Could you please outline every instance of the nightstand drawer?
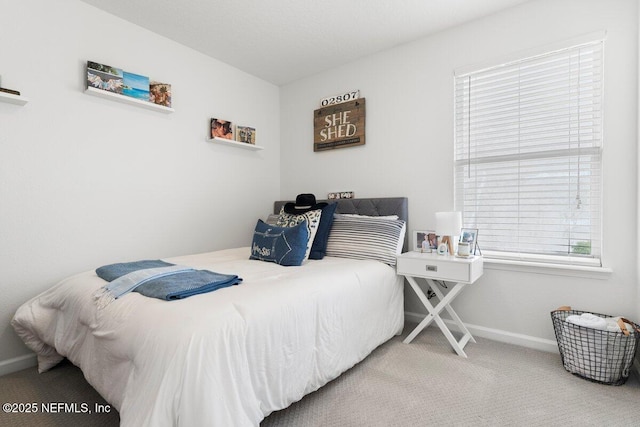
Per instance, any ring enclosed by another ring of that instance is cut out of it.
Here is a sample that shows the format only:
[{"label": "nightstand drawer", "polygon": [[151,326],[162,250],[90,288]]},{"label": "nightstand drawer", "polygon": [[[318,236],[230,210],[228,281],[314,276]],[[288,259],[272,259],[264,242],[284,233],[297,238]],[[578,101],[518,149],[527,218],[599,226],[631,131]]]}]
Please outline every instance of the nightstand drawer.
[{"label": "nightstand drawer", "polygon": [[473,283],[482,273],[482,262],[480,257],[476,257],[468,259],[464,259],[448,256],[441,256],[429,254],[422,254],[417,252],[403,254],[397,258],[397,273],[406,276],[412,276],[458,282]]}]

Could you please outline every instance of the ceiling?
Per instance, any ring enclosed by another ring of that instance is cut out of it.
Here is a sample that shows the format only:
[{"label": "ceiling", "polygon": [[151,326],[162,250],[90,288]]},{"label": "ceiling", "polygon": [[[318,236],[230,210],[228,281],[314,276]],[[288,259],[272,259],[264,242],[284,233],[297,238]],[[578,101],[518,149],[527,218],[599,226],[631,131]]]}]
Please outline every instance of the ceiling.
[{"label": "ceiling", "polygon": [[86,3],[152,31],[274,84],[280,86],[360,58],[496,12],[530,0],[225,0],[81,0]]}]

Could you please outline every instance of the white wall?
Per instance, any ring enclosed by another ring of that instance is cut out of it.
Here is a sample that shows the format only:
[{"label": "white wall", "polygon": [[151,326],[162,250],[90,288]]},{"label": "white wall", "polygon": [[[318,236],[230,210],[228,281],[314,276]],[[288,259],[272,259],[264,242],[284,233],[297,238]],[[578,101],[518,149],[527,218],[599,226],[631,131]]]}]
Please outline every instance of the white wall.
[{"label": "white wall", "polygon": [[[453,209],[453,70],[601,30],[608,32],[605,50],[604,150],[604,264],[615,271],[610,277],[600,280],[487,269],[483,277],[461,295],[454,305],[465,323],[545,340],[554,339],[549,312],[558,306],[569,304],[579,309],[638,317],[637,276],[637,123],[638,17],[636,0],[539,0],[503,12],[287,85],[281,89],[282,151],[281,194],[289,199],[301,192],[313,192],[319,196],[335,190],[353,190],[358,197],[385,196],[409,196],[410,229],[433,229],[435,211]],[[320,98],[357,88],[367,100],[366,146],[313,153],[313,111],[318,108]],[[420,310],[412,291],[407,289],[407,311],[414,312]]]},{"label": "white wall", "polygon": [[[273,200],[279,198],[279,88],[76,0],[0,0],[0,71],[2,86],[20,90],[30,101],[23,107],[0,102],[0,364],[30,353],[13,332],[9,322],[18,306],[64,277],[105,263],[145,258],[158,258],[249,245],[256,218],[270,212]],[[108,64],[172,84],[174,113],[168,115],[83,94],[86,60]],[[257,128],[258,143],[266,149],[256,152],[206,142],[209,118],[218,116]]]}]

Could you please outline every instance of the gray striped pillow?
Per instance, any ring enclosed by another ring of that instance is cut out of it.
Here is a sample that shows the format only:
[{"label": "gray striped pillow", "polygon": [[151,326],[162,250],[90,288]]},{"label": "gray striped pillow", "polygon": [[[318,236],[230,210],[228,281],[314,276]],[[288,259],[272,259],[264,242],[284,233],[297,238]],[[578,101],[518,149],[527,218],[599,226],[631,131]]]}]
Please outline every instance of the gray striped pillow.
[{"label": "gray striped pillow", "polygon": [[343,217],[336,215],[328,239],[326,256],[360,259],[369,259],[378,260],[392,266],[396,265],[396,255],[401,253],[406,227],[405,221],[400,220],[378,219],[373,218]]}]

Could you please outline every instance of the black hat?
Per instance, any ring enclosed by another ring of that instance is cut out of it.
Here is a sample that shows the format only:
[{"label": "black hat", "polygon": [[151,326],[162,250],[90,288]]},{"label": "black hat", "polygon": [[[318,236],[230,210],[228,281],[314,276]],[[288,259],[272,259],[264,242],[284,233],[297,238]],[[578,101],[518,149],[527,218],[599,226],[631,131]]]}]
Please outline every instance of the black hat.
[{"label": "black hat", "polygon": [[289,202],[284,205],[284,212],[291,214],[301,214],[313,210],[320,209],[328,205],[326,202],[316,203],[316,197],[312,194],[299,194],[296,198],[296,203]]}]

